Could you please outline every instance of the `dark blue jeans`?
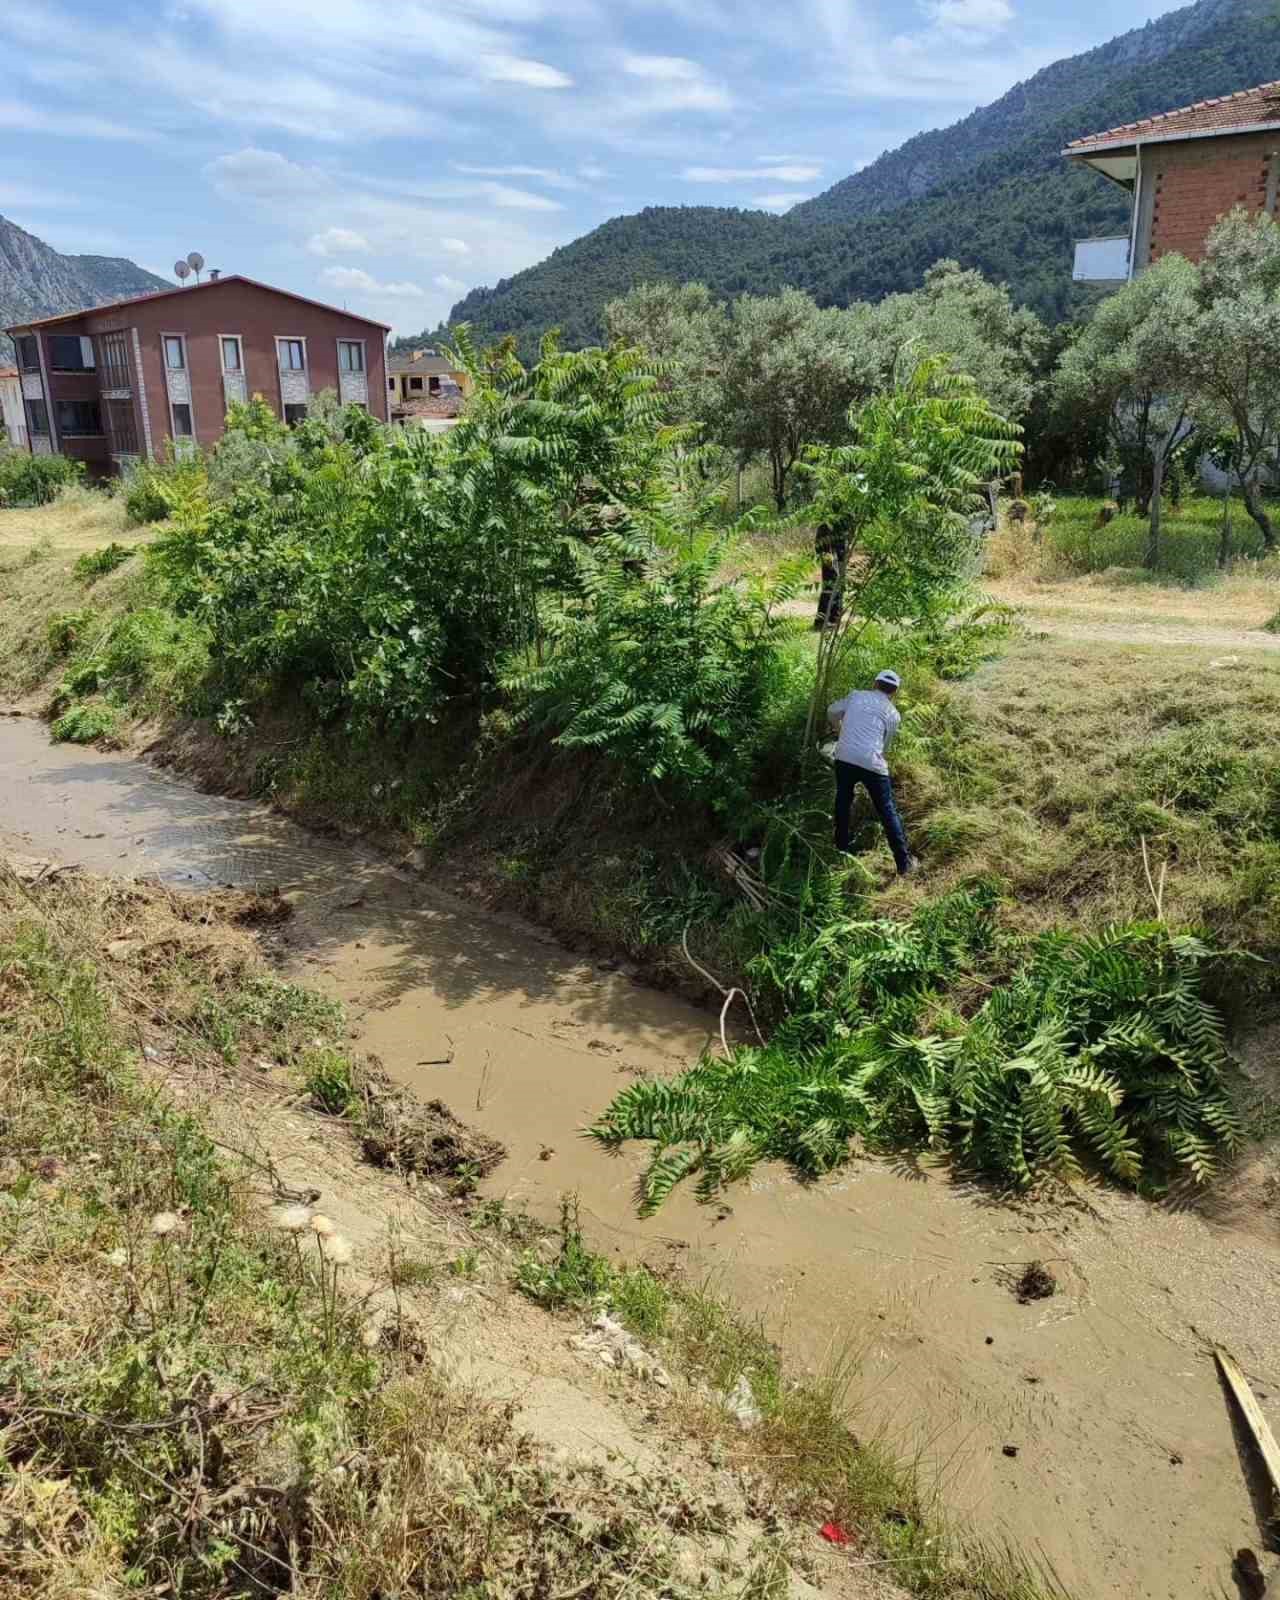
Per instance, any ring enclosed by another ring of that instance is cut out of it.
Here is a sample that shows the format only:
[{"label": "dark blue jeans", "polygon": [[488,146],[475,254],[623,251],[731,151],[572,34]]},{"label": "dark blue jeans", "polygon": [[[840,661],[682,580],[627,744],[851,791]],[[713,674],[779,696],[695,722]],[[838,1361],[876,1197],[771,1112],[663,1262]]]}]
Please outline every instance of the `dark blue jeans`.
[{"label": "dark blue jeans", "polygon": [[904,871],[911,859],[905,831],[896,806],[891,780],[888,775],[838,760],[834,762],[836,777],[835,830],[835,847],[843,853],[849,853],[851,811],[856,787],[860,783],[866,789],[882,825],[899,871]]}]

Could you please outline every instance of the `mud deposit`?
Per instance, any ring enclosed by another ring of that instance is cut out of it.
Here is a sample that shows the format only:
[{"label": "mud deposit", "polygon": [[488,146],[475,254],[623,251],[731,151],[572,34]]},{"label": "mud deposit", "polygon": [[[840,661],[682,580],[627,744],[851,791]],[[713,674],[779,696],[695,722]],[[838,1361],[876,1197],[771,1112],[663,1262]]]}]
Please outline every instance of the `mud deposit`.
[{"label": "mud deposit", "polygon": [[[804,1189],[777,1169],[728,1194],[725,1207],[700,1207],[681,1193],[653,1220],[637,1221],[632,1195],[640,1154],[609,1157],[578,1133],[631,1073],[675,1071],[709,1041],[709,1016],[574,958],[535,932],[439,892],[362,851],[315,838],[257,806],[202,795],[126,757],[49,745],[39,724],[0,720],[0,839],[10,851],[118,874],[156,873],[170,882],[280,888],[297,913],[275,933],[294,976],[348,1002],[360,1045],[377,1054],[391,1077],[507,1146],[508,1156],[484,1187],[552,1220],[561,1191],[576,1189],[594,1245],[712,1279],[743,1306],[759,1313],[800,1366],[855,1360],[851,1396],[862,1434],[882,1433],[902,1455],[918,1455],[944,1506],[993,1538],[1006,1536],[1040,1557],[1072,1594],[1176,1600],[1234,1592],[1230,1568],[1237,1548],[1266,1549],[1267,1499],[1233,1423],[1207,1347],[1217,1339],[1236,1352],[1275,1428],[1280,1429],[1280,1231],[1274,1214],[1244,1209],[1226,1192],[1207,1208],[1162,1208],[1107,1190],[1087,1190],[1074,1205],[1013,1207],[918,1164],[861,1162],[822,1185]],[[1034,1260],[1053,1273],[1053,1295],[1020,1301],[1008,1286]]]}]

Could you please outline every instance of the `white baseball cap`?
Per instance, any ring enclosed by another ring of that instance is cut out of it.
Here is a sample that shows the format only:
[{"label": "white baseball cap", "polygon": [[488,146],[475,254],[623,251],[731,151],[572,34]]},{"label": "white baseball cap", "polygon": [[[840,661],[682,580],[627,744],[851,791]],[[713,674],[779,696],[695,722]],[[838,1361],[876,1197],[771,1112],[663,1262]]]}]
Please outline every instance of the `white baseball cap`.
[{"label": "white baseball cap", "polygon": [[878,673],[875,682],[879,684],[885,684],[896,689],[901,686],[901,679],[895,671],[886,669]]}]

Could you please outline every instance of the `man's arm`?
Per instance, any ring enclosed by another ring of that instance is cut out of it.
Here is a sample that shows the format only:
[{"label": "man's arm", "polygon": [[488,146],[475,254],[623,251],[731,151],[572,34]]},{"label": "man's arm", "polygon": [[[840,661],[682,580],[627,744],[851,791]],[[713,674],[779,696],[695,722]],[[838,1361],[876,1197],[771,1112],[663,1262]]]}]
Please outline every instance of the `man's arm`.
[{"label": "man's arm", "polygon": [[890,713],[886,721],[885,731],[883,743],[883,750],[886,754],[896,738],[901,725],[901,715],[895,707],[890,707]]},{"label": "man's arm", "polygon": [[829,724],[833,732],[839,733],[847,707],[847,697],[831,704],[828,708],[827,715]]}]

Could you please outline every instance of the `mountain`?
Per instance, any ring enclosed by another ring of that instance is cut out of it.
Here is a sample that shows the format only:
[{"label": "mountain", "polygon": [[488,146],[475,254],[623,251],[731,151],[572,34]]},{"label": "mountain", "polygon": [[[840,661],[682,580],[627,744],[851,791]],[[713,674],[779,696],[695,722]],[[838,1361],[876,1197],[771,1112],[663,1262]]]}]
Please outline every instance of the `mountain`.
[{"label": "mountain", "polygon": [[[64,255],[0,215],[0,329],[26,319],[47,316],[174,286],[169,282],[125,259],[90,255]],[[11,356],[11,344],[0,334],[0,356]]]},{"label": "mountain", "polygon": [[775,291],[786,283],[806,289],[823,304],[839,305],[918,287],[926,267],[947,256],[1009,284],[1015,298],[1054,322],[1069,317],[1098,292],[1071,285],[1074,239],[1126,229],[1128,196],[1100,176],[1062,160],[1060,150],[1073,138],[1186,104],[1280,78],[1280,25],[1274,0],[1201,0],[1091,50],[1051,65],[949,128],[919,135],[784,216],[711,207],[656,207],[611,221],[491,288],[475,289],[452,308],[449,323],[469,322],[481,343],[514,333],[527,354],[545,329],[558,325],[571,346],[600,339],[603,308],[611,298],[643,280],[700,278],[720,294]]}]

